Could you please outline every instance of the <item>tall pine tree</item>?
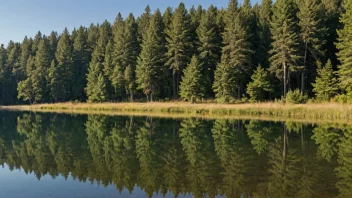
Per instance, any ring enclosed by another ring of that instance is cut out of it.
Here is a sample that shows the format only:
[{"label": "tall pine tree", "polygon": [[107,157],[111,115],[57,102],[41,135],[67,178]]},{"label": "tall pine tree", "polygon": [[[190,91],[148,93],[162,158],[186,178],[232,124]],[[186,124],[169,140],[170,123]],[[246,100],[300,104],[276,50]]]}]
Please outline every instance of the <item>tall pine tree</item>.
[{"label": "tall pine tree", "polygon": [[159,10],[158,10],[152,15],[149,26],[147,30],[143,35],[142,50],[138,58],[136,72],[136,79],[139,89],[141,89],[146,96],[148,101],[153,101],[153,97],[158,96],[158,91],[162,86],[162,77],[164,64],[165,59],[164,55],[166,51],[165,45],[164,32],[164,26],[161,14]]},{"label": "tall pine tree", "polygon": [[50,97],[56,102],[69,100],[72,96],[72,91],[74,82],[73,67],[73,56],[72,45],[69,33],[66,27],[61,35],[57,45],[57,49],[55,54],[57,65],[53,60],[49,71]]},{"label": "tall pine tree", "polygon": [[291,73],[297,71],[299,67],[298,68],[300,58],[298,50],[299,46],[299,36],[296,27],[296,23],[294,13],[291,11],[295,9],[292,0],[277,0],[274,5],[273,10],[273,15],[271,24],[272,44],[272,49],[270,52],[271,56],[269,60],[270,60],[270,72],[275,73],[278,78],[283,80],[283,84],[284,88],[283,96],[286,97],[287,90],[287,86],[290,81],[290,77]]},{"label": "tall pine tree", "polygon": [[[135,21],[134,17],[131,13],[128,18],[124,22],[123,20],[120,14],[119,14],[115,22],[114,26],[117,30],[114,36],[114,45],[112,65],[113,65],[113,72],[110,79],[118,95],[119,94],[123,94],[124,92],[128,94],[130,100],[133,100],[135,89],[135,75],[134,73],[136,65],[137,57],[139,53],[139,47],[137,37],[137,25]],[[120,98],[127,98],[123,96],[125,95],[120,95]],[[128,71],[125,70],[129,67]]]},{"label": "tall pine tree", "polygon": [[111,37],[112,31],[111,26],[109,22],[105,21],[99,28],[99,36],[98,41],[94,49],[87,76],[87,85],[85,89],[88,99],[88,101],[93,102],[101,102],[106,101],[109,99],[106,88],[107,79],[106,78],[103,71],[104,67],[105,53],[106,47]]},{"label": "tall pine tree", "polygon": [[244,25],[238,8],[238,4],[236,0],[231,0],[228,7],[226,12],[225,19],[226,24],[225,31],[223,35],[223,47],[222,51],[221,62],[219,63],[215,72],[215,77],[213,87],[214,92],[216,93],[216,97],[219,102],[228,102],[233,100],[237,97],[241,97],[243,86],[246,75],[248,75],[251,70],[251,56],[253,52],[250,49],[251,46],[247,38],[247,33],[243,25]]},{"label": "tall pine tree", "polygon": [[339,72],[340,87],[347,93],[350,98],[352,98],[352,59],[351,61],[352,53],[352,1],[348,0],[344,0],[343,7],[344,5],[345,12],[342,16],[340,20],[340,22],[344,25],[343,29],[337,31],[339,37],[338,38],[338,43],[336,43],[336,46],[339,51],[337,54],[340,65],[338,66]]},{"label": "tall pine tree", "polygon": [[181,78],[182,72],[188,63],[190,59],[190,50],[192,50],[192,45],[191,38],[192,40],[190,29],[190,18],[184,4],[180,2],[180,5],[175,10],[172,16],[172,20],[169,26],[167,26],[167,46],[168,50],[167,57],[168,59],[167,64],[172,71],[173,81],[173,93],[174,97],[177,97],[179,92],[179,85]]},{"label": "tall pine tree", "polygon": [[198,58],[195,56],[193,56],[189,65],[184,69],[184,73],[180,86],[180,95],[183,100],[194,102],[198,99],[202,98],[204,95],[204,89],[202,86],[202,77],[201,70]]},{"label": "tall pine tree", "polygon": [[305,75],[309,71],[315,70],[314,63],[319,59],[321,59],[324,54],[322,47],[325,43],[324,39],[325,35],[325,30],[322,26],[320,16],[321,8],[317,1],[318,0],[301,0],[298,5],[299,11],[297,15],[299,19],[299,25],[301,29],[300,37],[303,42],[304,48],[303,67],[301,75],[301,93],[304,94],[306,79]]},{"label": "tall pine tree", "polygon": [[74,78],[73,79],[72,96],[74,100],[77,100],[84,101],[86,98],[84,91],[84,88],[86,84],[86,75],[88,70],[91,53],[90,52],[88,41],[88,34],[86,28],[85,28],[81,26],[77,31],[75,38],[73,42],[73,73]]},{"label": "tall pine tree", "polygon": [[206,12],[202,15],[199,27],[198,26],[197,32],[200,43],[198,48],[199,56],[199,61],[202,68],[201,72],[203,77],[203,83],[205,91],[207,96],[212,96],[212,87],[214,80],[214,73],[216,66],[219,61],[221,52],[221,46],[222,38],[221,40],[220,30],[217,24],[217,10],[214,6],[210,6]]}]

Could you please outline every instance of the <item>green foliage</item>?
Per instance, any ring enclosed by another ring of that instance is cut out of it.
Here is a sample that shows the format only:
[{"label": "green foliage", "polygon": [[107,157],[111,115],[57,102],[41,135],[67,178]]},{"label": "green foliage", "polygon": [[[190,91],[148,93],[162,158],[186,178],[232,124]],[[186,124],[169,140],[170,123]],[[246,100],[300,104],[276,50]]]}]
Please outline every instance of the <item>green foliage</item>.
[{"label": "green foliage", "polygon": [[77,35],[75,37],[73,41],[73,84],[72,97],[75,99],[81,100],[82,101],[86,99],[85,93],[84,92],[84,88],[87,82],[86,79],[86,75],[88,70],[91,53],[88,44],[88,36],[87,29],[81,26],[77,31]]},{"label": "green foliage", "polygon": [[146,96],[148,101],[153,101],[153,97],[158,95],[158,90],[163,87],[162,82],[162,74],[164,67],[164,53],[166,52],[164,34],[163,35],[164,27],[161,14],[158,9],[152,16],[150,20],[150,24],[146,32],[144,32],[143,37],[142,50],[138,58],[136,70],[136,80],[139,89],[141,89]]},{"label": "green foliage", "polygon": [[57,49],[55,55],[57,64],[52,60],[51,66],[48,73],[49,79],[48,79],[50,86],[50,95],[52,99],[56,102],[61,101],[66,101],[72,98],[72,91],[73,87],[72,86],[74,81],[73,76],[74,78],[73,71],[74,73],[73,66],[73,60],[72,45],[69,37],[69,33],[67,29],[65,29],[58,42]]},{"label": "green foliage", "polygon": [[296,30],[297,22],[295,18],[295,10],[296,10],[294,2],[291,0],[277,0],[273,7],[273,14],[271,24],[272,44],[272,48],[270,52],[271,56],[269,60],[270,60],[270,71],[276,74],[277,78],[283,81],[284,87],[284,91],[283,95],[286,96],[287,84],[290,83],[291,74],[299,69],[298,64],[299,59],[301,58],[298,51],[299,43],[299,36]]},{"label": "green foliage", "polygon": [[266,93],[270,93],[274,91],[270,80],[270,77],[267,71],[265,71],[260,64],[255,72],[254,70],[254,73],[251,78],[253,80],[248,84],[247,89],[247,93],[250,97],[251,100],[256,101],[261,101],[265,99]]},{"label": "green foliage", "polygon": [[351,59],[352,55],[352,49],[351,45],[352,41],[352,2],[348,0],[344,0],[343,6],[345,10],[340,19],[340,21],[343,25],[343,28],[341,30],[337,30],[338,36],[338,41],[336,44],[336,46],[339,51],[337,54],[339,60],[341,64],[338,66],[339,70],[339,75],[340,85],[344,92],[346,92],[348,96],[352,98],[352,77],[351,79],[352,71],[352,63]]},{"label": "green foliage", "polygon": [[125,76],[126,70],[129,66],[131,68],[128,72],[131,78],[130,81],[135,80],[135,70],[137,62],[137,57],[139,53],[139,46],[137,38],[137,25],[135,21],[134,17],[131,13],[128,18],[124,21],[120,13],[114,23],[114,39],[113,37],[114,44],[114,48],[112,58],[113,71],[109,77],[111,83],[115,89],[116,94],[121,98],[125,98],[123,93],[129,93],[130,100],[133,100],[133,96],[134,90],[136,86],[130,86],[133,82],[125,82]]},{"label": "green foliage", "polygon": [[180,95],[183,100],[188,101],[194,102],[198,99],[202,98],[204,95],[204,89],[202,86],[202,77],[200,68],[200,64],[198,58],[195,56],[193,56],[190,63],[187,67],[183,72],[184,73],[180,86]]},{"label": "green foliage", "polygon": [[318,63],[317,75],[317,79],[316,77],[315,83],[312,84],[314,88],[313,89],[313,93],[314,91],[317,100],[322,101],[330,101],[330,99],[337,95],[339,90],[338,86],[338,80],[332,68],[332,65],[330,60],[328,60],[328,61],[324,67],[321,67]]},{"label": "green foliage", "polygon": [[102,71],[102,64],[100,63],[95,63],[91,62],[88,70],[87,81],[87,86],[85,89],[88,99],[89,102],[102,102],[107,100],[106,81]]},{"label": "green foliage", "polygon": [[199,26],[197,32],[200,44],[198,48],[199,55],[199,59],[202,69],[201,73],[202,73],[204,81],[203,83],[205,87],[205,93],[208,97],[212,95],[212,86],[214,82],[214,73],[216,66],[219,61],[221,52],[221,41],[220,28],[217,23],[217,16],[218,10],[214,6],[210,6],[206,12],[202,14]]},{"label": "green foliage", "polygon": [[226,24],[225,29],[223,36],[223,46],[221,60],[216,69],[215,74],[213,88],[217,101],[222,102],[228,102],[232,100],[236,97],[240,98],[241,94],[241,90],[245,75],[249,73],[251,69],[251,58],[252,52],[250,48],[250,44],[247,39],[247,33],[244,27],[244,22],[238,9],[237,5],[237,1],[230,1],[229,6],[226,12],[225,19]]},{"label": "green foliage", "polygon": [[191,40],[192,39],[190,29],[190,22],[191,24],[190,18],[186,9],[184,3],[180,3],[173,14],[170,24],[166,27],[166,31],[167,37],[166,35],[167,47],[168,50],[167,55],[167,60],[166,64],[169,66],[172,71],[173,77],[173,93],[174,97],[177,97],[179,93],[179,85],[183,69],[187,66],[191,56],[190,51],[193,48]]},{"label": "green foliage", "polygon": [[[175,8],[167,7],[162,16],[157,8],[155,12],[147,5],[145,12],[136,18],[131,13],[125,20],[119,13],[112,25],[106,20],[99,24],[92,24],[87,27],[79,26],[70,32],[66,29],[59,35],[55,30],[44,36],[39,30],[33,37],[25,37],[21,43],[10,41],[6,47],[2,45],[0,51],[0,105],[20,104],[25,102],[36,103],[75,101],[85,101],[91,96],[86,93],[96,95],[100,91],[104,99],[94,96],[96,101],[125,101],[139,100],[146,96],[148,101],[163,100],[172,96],[175,100],[180,96],[182,76],[194,55],[198,57],[201,78],[196,87],[201,88],[201,98],[223,102],[247,102],[247,99],[240,101],[247,92],[253,100],[260,101],[273,98],[286,97],[287,90],[300,88],[302,93],[313,96],[313,91],[318,101],[326,101],[332,99],[344,103],[352,101],[351,60],[352,53],[351,46],[351,2],[347,0],[276,0],[265,0],[252,6],[250,0],[245,0],[239,5],[237,0],[230,0],[227,7],[219,9],[212,5],[205,9],[200,5],[192,5],[188,11],[184,3]],[[255,66],[259,64],[271,73],[276,75],[277,79],[266,80],[267,74],[261,77]],[[326,61],[331,60],[332,69],[320,68],[316,65],[317,60]],[[96,84],[100,79],[102,90],[98,91]],[[339,74],[336,78],[329,75],[333,70]],[[265,89],[275,90],[271,95]],[[283,90],[279,88],[279,80],[283,85]]]},{"label": "green foliage", "polygon": [[292,90],[288,91],[286,97],[286,101],[287,103],[296,104],[302,104],[307,102],[308,98],[308,96],[306,95],[302,95],[302,94],[299,89],[297,89],[293,91]]}]

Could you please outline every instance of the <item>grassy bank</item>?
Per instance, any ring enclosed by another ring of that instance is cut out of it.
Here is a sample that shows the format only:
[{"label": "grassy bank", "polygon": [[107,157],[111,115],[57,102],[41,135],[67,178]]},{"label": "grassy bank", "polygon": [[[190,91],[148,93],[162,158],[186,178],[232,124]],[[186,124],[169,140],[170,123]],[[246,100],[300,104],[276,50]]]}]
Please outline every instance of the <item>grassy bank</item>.
[{"label": "grassy bank", "polygon": [[261,118],[284,119],[318,120],[339,121],[352,121],[352,105],[345,105],[332,103],[322,104],[308,104],[296,105],[292,104],[270,103],[240,104],[193,104],[181,102],[167,102],[163,103],[155,102],[153,103],[93,103],[67,103],[45,104],[22,106],[3,106],[2,109],[21,110],[53,111],[78,112],[113,112],[121,114],[161,114],[165,115],[194,116],[217,117],[241,116]]}]

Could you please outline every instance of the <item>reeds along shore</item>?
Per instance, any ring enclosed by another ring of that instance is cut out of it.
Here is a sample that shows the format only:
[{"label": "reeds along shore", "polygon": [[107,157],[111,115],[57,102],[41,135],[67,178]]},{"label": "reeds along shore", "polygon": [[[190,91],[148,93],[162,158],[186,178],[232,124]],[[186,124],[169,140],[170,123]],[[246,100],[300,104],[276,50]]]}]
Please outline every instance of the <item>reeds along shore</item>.
[{"label": "reeds along shore", "polygon": [[270,103],[237,104],[216,104],[212,103],[208,104],[196,104],[181,102],[154,102],[150,103],[65,103],[45,104],[16,106],[3,106],[2,109],[23,110],[43,110],[58,111],[62,110],[69,111],[90,111],[95,112],[99,111],[108,112],[132,113],[130,112],[149,113],[178,114],[183,115],[201,115],[218,117],[221,116],[250,116],[271,118],[300,119],[334,120],[337,121],[341,120],[352,121],[352,105],[346,105],[334,103],[316,104],[302,104],[298,105],[292,104]]}]

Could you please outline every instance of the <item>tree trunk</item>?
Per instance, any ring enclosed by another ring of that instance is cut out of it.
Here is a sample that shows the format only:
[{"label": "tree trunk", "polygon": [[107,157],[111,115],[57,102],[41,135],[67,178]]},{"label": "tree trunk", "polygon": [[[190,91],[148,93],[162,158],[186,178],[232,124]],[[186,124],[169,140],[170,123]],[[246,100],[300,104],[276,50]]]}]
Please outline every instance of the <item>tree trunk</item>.
[{"label": "tree trunk", "polygon": [[287,88],[287,73],[286,62],[283,63],[284,75],[284,98],[286,98]]},{"label": "tree trunk", "polygon": [[175,99],[176,97],[176,73],[174,70],[173,75],[173,95]]},{"label": "tree trunk", "polygon": [[301,92],[302,96],[304,93],[305,81],[304,83],[305,75],[306,64],[307,56],[307,47],[308,49],[307,44],[307,42],[305,42],[305,49],[304,62],[304,66],[301,76]]}]

